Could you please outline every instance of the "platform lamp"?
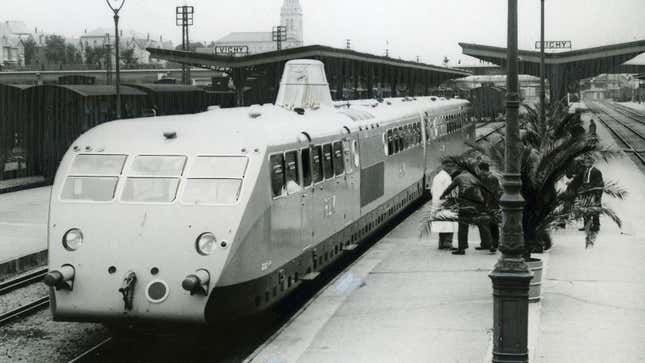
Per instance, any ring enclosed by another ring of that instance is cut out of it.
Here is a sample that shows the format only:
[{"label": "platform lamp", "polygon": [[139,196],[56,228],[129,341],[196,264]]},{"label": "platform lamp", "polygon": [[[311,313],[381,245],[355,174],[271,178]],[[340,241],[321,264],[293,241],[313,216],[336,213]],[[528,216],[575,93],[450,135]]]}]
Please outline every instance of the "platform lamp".
[{"label": "platform lamp", "polygon": [[508,0],[507,90],[506,97],[506,113],[507,117],[506,128],[505,165],[503,184],[504,193],[499,201],[502,207],[502,232],[500,250],[502,254],[490,275],[493,287],[493,346],[492,363],[508,362],[521,363],[528,362],[528,298],[529,284],[532,274],[523,258],[524,246],[522,221],[524,201],[521,195],[521,160],[515,156],[520,155],[520,138],[518,117],[519,111],[518,57],[518,0]]},{"label": "platform lamp", "polygon": [[545,54],[544,50],[545,34],[545,0],[541,0],[541,32],[540,39],[541,37],[540,48],[540,88],[539,92],[540,104],[540,120],[544,126],[546,121],[545,98],[546,91],[545,80]]},{"label": "platform lamp", "polygon": [[116,90],[116,119],[121,119],[121,106],[120,83],[120,63],[119,30],[118,26],[119,18],[119,13],[125,4],[125,0],[106,0],[107,4],[114,13],[115,33],[115,56]]}]

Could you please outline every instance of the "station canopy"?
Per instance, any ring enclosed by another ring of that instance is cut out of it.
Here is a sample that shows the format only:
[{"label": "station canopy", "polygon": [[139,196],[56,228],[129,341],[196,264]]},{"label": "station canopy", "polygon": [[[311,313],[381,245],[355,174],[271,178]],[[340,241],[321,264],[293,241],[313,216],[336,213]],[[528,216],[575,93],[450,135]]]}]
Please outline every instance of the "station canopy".
[{"label": "station canopy", "polygon": [[[551,100],[558,100],[563,99],[568,91],[573,92],[577,90],[578,81],[605,73],[636,73],[643,72],[643,65],[631,64],[627,62],[645,52],[645,40],[557,53],[545,53],[545,75],[551,86]],[[467,43],[459,43],[464,54],[504,67],[506,67],[507,48]],[[540,51],[519,50],[519,73],[540,76]]]},{"label": "station canopy", "polygon": [[235,85],[236,105],[243,105],[253,103],[269,103],[275,100],[284,65],[287,61],[297,59],[315,59],[323,62],[334,100],[364,98],[374,98],[384,93],[387,96],[418,96],[429,95],[433,87],[437,87],[446,80],[468,76],[472,72],[359,52],[349,49],[341,49],[318,45],[312,45],[238,57],[225,56],[206,53],[151,48],[147,49],[152,57],[191,66],[219,70],[229,74]]}]

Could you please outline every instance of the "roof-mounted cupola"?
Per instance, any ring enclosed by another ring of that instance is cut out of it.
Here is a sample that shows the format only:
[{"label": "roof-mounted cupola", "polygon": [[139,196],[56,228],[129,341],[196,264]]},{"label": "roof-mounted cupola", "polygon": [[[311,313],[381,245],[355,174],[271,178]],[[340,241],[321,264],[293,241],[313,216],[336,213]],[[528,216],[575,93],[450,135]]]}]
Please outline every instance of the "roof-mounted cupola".
[{"label": "roof-mounted cupola", "polygon": [[309,109],[324,106],[332,106],[332,102],[330,90],[327,81],[323,63],[319,61],[303,59],[301,60],[293,60],[286,63],[278,94],[276,101],[276,105],[291,110],[296,108]]}]

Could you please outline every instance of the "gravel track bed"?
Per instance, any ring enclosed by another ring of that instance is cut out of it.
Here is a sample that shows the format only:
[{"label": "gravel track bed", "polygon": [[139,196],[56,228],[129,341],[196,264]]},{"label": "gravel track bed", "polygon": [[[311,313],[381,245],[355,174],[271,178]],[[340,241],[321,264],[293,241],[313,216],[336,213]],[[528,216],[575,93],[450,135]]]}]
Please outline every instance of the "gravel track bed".
[{"label": "gravel track bed", "polygon": [[109,336],[108,330],[100,324],[53,322],[49,310],[45,310],[26,318],[17,321],[0,329],[0,362],[67,362],[78,354],[94,345]]},{"label": "gravel track bed", "polygon": [[42,283],[37,283],[19,289],[5,295],[0,296],[0,313],[8,312],[25,304],[48,295],[49,294],[48,287]]}]

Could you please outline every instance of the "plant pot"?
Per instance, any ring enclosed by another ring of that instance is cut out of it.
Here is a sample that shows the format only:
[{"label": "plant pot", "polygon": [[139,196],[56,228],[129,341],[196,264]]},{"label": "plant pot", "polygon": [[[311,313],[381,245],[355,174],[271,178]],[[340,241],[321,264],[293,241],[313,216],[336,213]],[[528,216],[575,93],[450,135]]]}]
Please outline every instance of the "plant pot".
[{"label": "plant pot", "polygon": [[529,289],[529,298],[528,296],[529,303],[539,302],[541,298],[541,284],[542,278],[543,264],[542,260],[535,258],[529,258],[526,262],[528,266],[530,271],[533,273],[533,277],[530,282]]}]

